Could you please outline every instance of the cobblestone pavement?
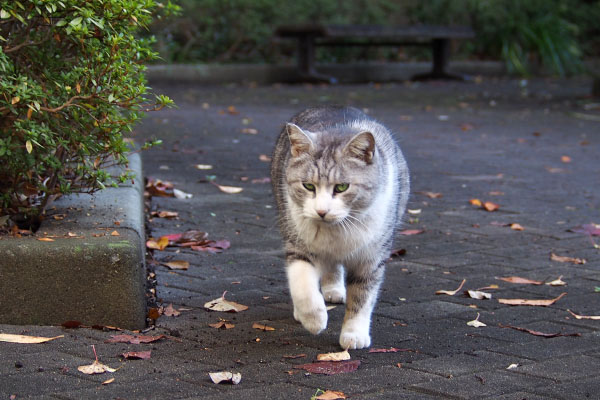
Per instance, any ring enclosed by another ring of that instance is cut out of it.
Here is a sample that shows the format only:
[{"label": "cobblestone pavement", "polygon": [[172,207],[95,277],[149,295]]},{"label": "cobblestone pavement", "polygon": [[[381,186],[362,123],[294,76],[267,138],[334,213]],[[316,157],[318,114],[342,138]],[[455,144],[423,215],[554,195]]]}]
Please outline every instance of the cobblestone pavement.
[{"label": "cobblestone pavement", "polygon": [[[146,177],[172,182],[175,187],[193,195],[191,199],[152,197],[150,209],[178,211],[179,219],[151,218],[148,230],[153,237],[195,229],[209,232],[209,239],[228,239],[232,246],[219,255],[171,248],[152,254],[157,261],[188,260],[189,270],[174,270],[154,265],[157,303],[180,310],[179,317],[161,316],[147,335],[168,335],[151,344],[117,344],[104,342],[117,333],[90,329],[0,326],[0,332],[65,337],[38,345],[0,343],[0,397],[51,399],[272,399],[308,399],[327,390],[342,392],[351,399],[567,399],[600,398],[600,320],[577,319],[567,310],[584,315],[600,315],[600,250],[594,247],[600,238],[567,231],[571,228],[599,221],[600,114],[586,97],[589,81],[536,81],[486,80],[478,83],[440,83],[339,86],[201,87],[156,82],[157,92],[171,95],[180,107],[151,114],[136,131],[137,138],[161,137],[165,145],[142,154]],[[318,353],[338,351],[338,337],[344,310],[339,306],[329,311],[329,328],[319,336],[310,335],[293,319],[270,185],[262,180],[268,176],[268,156],[283,122],[304,106],[324,103],[343,103],[365,108],[397,134],[412,173],[411,211],[402,229],[423,230],[419,235],[397,235],[396,248],[407,252],[388,263],[386,277],[373,318],[372,349],[400,349],[396,352],[350,351],[352,359],[361,361],[357,371],[329,376],[309,373],[295,367],[315,361]],[[226,298],[249,307],[236,314],[205,311],[204,304],[226,292]],[[76,368],[94,361],[93,344],[101,362],[119,370],[111,374],[84,375]],[[513,306],[500,303],[498,299],[552,299],[568,293],[550,306]],[[239,385],[212,384],[208,372],[230,371],[242,374]],[[513,276],[547,283],[561,278],[567,286],[510,283],[496,278]],[[122,360],[122,352],[152,350],[149,360]],[[225,194],[208,181],[212,178],[216,184],[243,187],[241,194]],[[493,296],[485,300],[470,299],[463,291],[481,289]],[[493,213],[470,203],[471,198],[500,205]],[[551,254],[587,260],[585,265],[551,260]],[[236,326],[227,330],[209,327],[223,318]],[[454,295],[435,295],[437,290],[454,290],[465,280],[464,287]],[[272,327],[273,331],[255,329],[255,322]],[[484,328],[466,325],[478,317]],[[211,170],[198,170],[194,164],[213,165]],[[546,337],[534,335],[539,332],[564,336]]]}]

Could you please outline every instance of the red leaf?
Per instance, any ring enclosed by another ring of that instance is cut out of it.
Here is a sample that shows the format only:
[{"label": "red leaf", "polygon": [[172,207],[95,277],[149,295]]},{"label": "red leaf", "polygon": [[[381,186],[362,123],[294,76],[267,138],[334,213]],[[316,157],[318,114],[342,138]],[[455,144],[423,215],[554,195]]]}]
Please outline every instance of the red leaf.
[{"label": "red leaf", "polygon": [[149,359],[151,356],[151,351],[141,351],[137,352],[127,352],[122,354],[122,357],[126,359]]},{"label": "red leaf", "polygon": [[347,373],[355,371],[360,366],[361,362],[360,360],[352,360],[348,361],[343,361],[335,362],[331,361],[311,363],[309,364],[304,364],[293,367],[297,369],[302,369],[308,372],[316,374],[334,375],[336,374]]},{"label": "red leaf", "polygon": [[546,333],[525,328],[508,325],[504,325],[500,324],[498,325],[502,328],[509,328],[520,331],[528,333],[533,335],[542,337],[549,338],[564,336],[573,336],[578,337],[582,335],[579,333],[560,333],[562,332],[554,333]]},{"label": "red leaf", "polygon": [[147,343],[151,343],[167,337],[164,335],[153,336],[135,335],[130,335],[124,334],[122,335],[111,335],[111,339],[109,339],[104,343],[127,343],[134,344]]}]

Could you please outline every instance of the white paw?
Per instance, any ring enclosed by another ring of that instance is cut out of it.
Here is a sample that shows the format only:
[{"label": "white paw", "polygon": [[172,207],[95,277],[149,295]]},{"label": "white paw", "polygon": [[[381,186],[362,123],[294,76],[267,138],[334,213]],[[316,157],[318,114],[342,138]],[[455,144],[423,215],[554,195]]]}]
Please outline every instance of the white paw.
[{"label": "white paw", "polygon": [[369,334],[369,328],[364,329],[362,326],[361,328],[353,327],[351,328],[343,326],[340,337],[340,346],[345,349],[360,349],[369,347],[371,344],[371,338]]},{"label": "white paw", "polygon": [[345,303],[346,299],[346,295],[345,288],[343,287],[333,285],[329,286],[323,286],[322,291],[325,302],[336,303],[340,304]]},{"label": "white paw", "polygon": [[326,309],[324,304],[314,307],[298,307],[294,306],[294,318],[302,324],[304,328],[313,334],[318,334],[326,328],[327,324],[328,317]]}]

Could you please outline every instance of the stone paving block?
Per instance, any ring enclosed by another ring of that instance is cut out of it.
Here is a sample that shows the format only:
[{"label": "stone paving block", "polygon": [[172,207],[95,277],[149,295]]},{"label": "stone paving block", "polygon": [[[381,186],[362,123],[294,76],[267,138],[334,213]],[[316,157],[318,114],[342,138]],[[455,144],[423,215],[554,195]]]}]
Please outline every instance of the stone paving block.
[{"label": "stone paving block", "polygon": [[577,399],[592,399],[597,397],[600,392],[600,380],[597,376],[593,378],[585,379],[578,379],[568,382],[555,383],[550,385],[538,387],[535,391],[535,393],[539,393],[540,398],[555,398],[564,400]]},{"label": "stone paving block", "polygon": [[475,399],[487,396],[493,397],[510,394],[520,391],[529,391],[541,386],[550,385],[553,381],[545,379],[534,377],[495,371],[487,371],[482,373],[470,374],[455,378],[445,378],[439,377],[425,383],[419,383],[409,386],[410,389],[417,390],[428,394],[457,399]]},{"label": "stone paving block", "polygon": [[587,378],[598,377],[599,373],[600,359],[584,355],[580,356],[574,355],[563,357],[553,357],[542,362],[530,363],[516,369],[515,373],[544,378],[551,379],[558,382],[564,382],[572,380],[581,380]]},{"label": "stone paving block", "polygon": [[59,370],[47,370],[43,372],[36,372],[23,374],[1,375],[0,395],[4,398],[8,398],[14,394],[17,398],[26,398],[30,396],[34,396],[45,395],[49,396],[61,393],[77,388],[83,389],[92,387],[96,385],[94,382],[89,380],[84,377],[77,377],[64,373]]}]

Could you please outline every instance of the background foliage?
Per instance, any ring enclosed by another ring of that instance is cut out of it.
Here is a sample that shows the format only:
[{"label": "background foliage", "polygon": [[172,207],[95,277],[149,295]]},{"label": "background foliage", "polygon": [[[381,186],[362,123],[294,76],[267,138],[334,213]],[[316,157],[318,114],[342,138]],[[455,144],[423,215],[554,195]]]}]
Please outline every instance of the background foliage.
[{"label": "background foliage", "polygon": [[[171,99],[161,96],[150,104],[145,98],[144,62],[157,56],[151,49],[151,39],[137,39],[133,34],[141,27],[148,26],[158,5],[152,0],[0,0],[0,216],[7,214],[30,218],[41,212],[53,196],[74,192],[93,192],[115,182],[104,168],[111,165],[125,165],[130,146],[122,137],[140,117],[142,112],[171,104]],[[167,14],[177,8],[168,3],[162,7]],[[130,178],[126,173],[115,179],[123,181]]]},{"label": "background foliage", "polygon": [[[477,34],[475,39],[457,42],[455,52],[464,58],[491,59],[504,59],[510,71],[525,75],[541,66],[550,72],[567,74],[580,71],[582,57],[598,55],[600,48],[600,0],[409,0],[401,2],[388,0],[179,0],[184,10],[180,17],[170,22],[160,22],[150,27],[158,39],[157,49],[166,62],[290,62],[294,48],[293,43],[274,43],[272,33],[277,25],[315,22],[334,23],[391,24],[416,23],[462,25],[472,26]],[[321,61],[346,61],[364,57],[393,60],[429,57],[429,52],[409,47],[393,50],[382,48],[370,51],[351,49],[330,48],[318,54]]]}]

